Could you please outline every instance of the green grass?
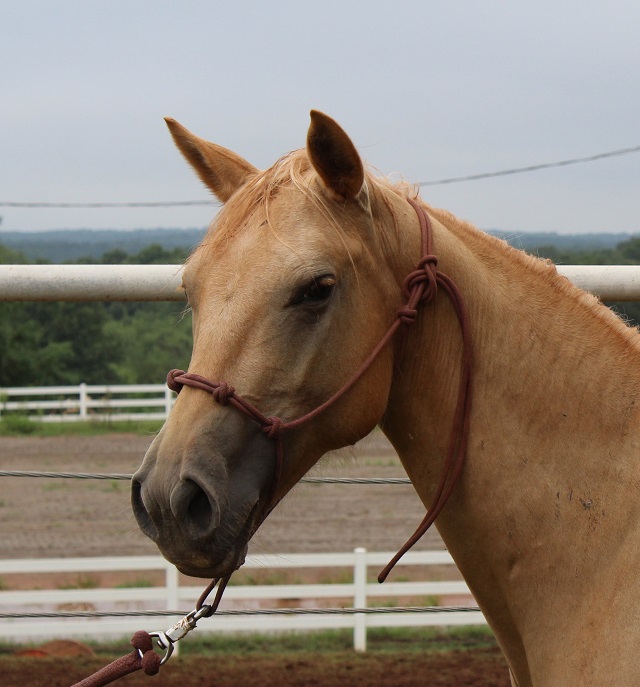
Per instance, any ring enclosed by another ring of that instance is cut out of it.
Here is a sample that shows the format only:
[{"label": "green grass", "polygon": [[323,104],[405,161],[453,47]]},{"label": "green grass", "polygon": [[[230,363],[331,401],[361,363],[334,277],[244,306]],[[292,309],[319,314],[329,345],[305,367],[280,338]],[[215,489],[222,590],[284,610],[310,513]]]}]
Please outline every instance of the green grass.
[{"label": "green grass", "polygon": [[264,585],[273,585],[302,584],[299,574],[289,570],[281,570],[259,569],[255,570],[243,569],[239,569],[231,579],[229,584],[238,586],[242,585],[244,586],[249,585],[253,586]]},{"label": "green grass", "polygon": [[[324,654],[353,651],[353,632],[349,630],[332,630],[301,632],[287,632],[267,634],[240,633],[228,634],[199,634],[197,629],[179,643],[181,656],[264,655],[307,653]],[[436,628],[380,628],[367,630],[367,653],[387,654],[401,652],[414,653],[459,651],[497,647],[497,643],[488,627]],[[84,642],[100,655],[121,655],[131,651],[128,638],[106,642],[96,642],[90,639]],[[15,649],[15,644],[0,643],[0,653]],[[158,627],[164,627],[160,618]],[[37,642],[24,645],[37,645]]]},{"label": "green grass", "polygon": [[127,580],[121,583],[116,584],[115,588],[121,589],[136,588],[150,588],[154,587],[154,583],[152,580],[145,578],[136,578],[132,580]]},{"label": "green grass", "polygon": [[99,579],[87,573],[79,573],[74,582],[59,585],[58,588],[63,590],[78,589],[97,589],[100,585]]},{"label": "green grass", "polygon": [[0,421],[0,435],[11,436],[30,435],[35,433],[37,429],[37,424],[31,421],[28,417],[16,414],[4,416]]},{"label": "green grass", "polygon": [[[267,634],[253,634],[197,635],[196,629],[181,645],[180,649],[183,655],[193,654],[200,655],[278,653],[294,653],[299,652],[328,653],[353,650],[353,632],[349,630],[329,630],[313,632],[288,632]],[[415,652],[464,650],[470,648],[496,647],[496,641],[491,631],[485,627],[464,627],[452,629],[413,628],[370,628],[367,633],[367,652],[390,653],[400,650]]]},{"label": "green grass", "polygon": [[27,417],[19,415],[7,415],[0,418],[0,436],[89,436],[116,433],[134,433],[146,435],[155,434],[161,427],[163,423],[158,421],[138,421],[134,422],[120,421],[52,422],[44,423],[31,420]]}]

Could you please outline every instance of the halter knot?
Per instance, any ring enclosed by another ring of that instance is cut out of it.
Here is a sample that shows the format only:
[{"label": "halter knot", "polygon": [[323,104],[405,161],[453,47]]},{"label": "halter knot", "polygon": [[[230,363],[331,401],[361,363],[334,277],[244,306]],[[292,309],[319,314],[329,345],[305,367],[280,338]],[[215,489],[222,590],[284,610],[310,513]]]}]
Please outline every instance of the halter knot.
[{"label": "halter knot", "polygon": [[184,385],[181,382],[177,381],[177,377],[179,377],[185,374],[185,371],[178,369],[172,369],[167,376],[166,383],[170,390],[174,391],[174,392],[179,394]]},{"label": "halter knot", "polygon": [[438,260],[436,256],[432,255],[425,255],[420,260],[417,265],[416,269],[407,275],[403,283],[403,293],[408,300],[420,286],[422,284],[426,285],[419,298],[419,302],[428,301],[432,300],[435,296],[437,292],[437,268]]},{"label": "halter knot", "polygon": [[271,439],[276,439],[280,434],[282,430],[284,422],[280,418],[276,417],[267,417],[268,424],[263,425],[262,430],[267,437]]},{"label": "halter knot", "polygon": [[409,305],[405,305],[397,310],[397,316],[403,324],[408,325],[413,324],[415,321],[418,313],[417,309],[413,308],[412,309]]},{"label": "halter knot", "polygon": [[216,388],[211,391],[212,395],[215,400],[221,405],[227,405],[230,399],[234,396],[235,392],[235,388],[222,380]]}]

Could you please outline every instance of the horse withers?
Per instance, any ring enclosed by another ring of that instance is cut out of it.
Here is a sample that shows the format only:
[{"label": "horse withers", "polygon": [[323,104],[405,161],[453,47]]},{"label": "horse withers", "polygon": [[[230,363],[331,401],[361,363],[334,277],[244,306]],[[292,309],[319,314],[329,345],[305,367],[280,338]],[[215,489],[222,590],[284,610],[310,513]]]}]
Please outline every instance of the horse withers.
[{"label": "horse withers", "polygon": [[166,120],[177,146],[200,177],[224,205],[201,244],[185,264],[183,283],[193,314],[194,347],[188,373],[175,373],[174,382],[183,391],[133,479],[132,503],[140,527],[183,573],[203,577],[225,577],[242,564],[249,539],[270,510],[326,452],[357,442],[378,424],[393,444],[422,502],[433,505],[451,447],[451,427],[457,427],[466,358],[456,305],[441,288],[412,324],[384,340],[406,299],[403,284],[425,251],[417,206],[429,216],[438,270],[452,278],[465,301],[473,358],[474,402],[467,419],[466,464],[436,525],[496,635],[510,668],[514,686],[640,684],[638,660],[640,584],[635,574],[640,558],[637,395],[640,389],[640,340],[637,333],[591,296],[559,276],[553,266],[529,256],[420,200],[412,187],[372,176],[364,167],[350,138],[330,117],[313,111],[305,149],[288,154],[263,172],[232,152],[199,138],[173,120]]}]

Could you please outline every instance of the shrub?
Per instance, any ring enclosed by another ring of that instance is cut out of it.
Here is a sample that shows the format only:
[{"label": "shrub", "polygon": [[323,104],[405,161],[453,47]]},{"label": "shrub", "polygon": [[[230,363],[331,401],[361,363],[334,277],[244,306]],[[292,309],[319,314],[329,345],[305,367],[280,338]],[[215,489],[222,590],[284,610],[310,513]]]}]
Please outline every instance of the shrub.
[{"label": "shrub", "polygon": [[37,429],[37,424],[32,421],[26,416],[17,414],[15,415],[5,415],[0,421],[0,435],[27,435],[35,433]]}]

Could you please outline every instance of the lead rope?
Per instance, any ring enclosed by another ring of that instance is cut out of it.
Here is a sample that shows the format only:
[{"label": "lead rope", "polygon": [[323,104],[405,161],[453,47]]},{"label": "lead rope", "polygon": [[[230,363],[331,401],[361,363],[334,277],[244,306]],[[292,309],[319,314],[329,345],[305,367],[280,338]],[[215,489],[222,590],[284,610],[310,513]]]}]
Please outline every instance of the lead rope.
[{"label": "lead rope", "polygon": [[[222,405],[231,405],[260,425],[264,434],[275,442],[276,454],[274,474],[267,504],[253,529],[253,533],[276,505],[275,495],[279,483],[283,460],[282,433],[300,426],[319,415],[345,395],[364,374],[401,325],[409,325],[415,322],[419,304],[434,300],[439,286],[443,288],[452,304],[461,329],[462,341],[462,369],[455,412],[446,456],[440,480],[425,517],[412,535],[378,576],[378,581],[382,583],[403,555],[418,542],[430,527],[447,502],[462,471],[468,443],[472,392],[472,352],[467,313],[463,298],[455,283],[445,274],[437,270],[438,259],[433,253],[433,241],[431,223],[426,211],[414,199],[406,198],[418,215],[421,231],[422,256],[415,270],[410,273],[403,282],[403,293],[407,302],[396,312],[396,318],[378,344],[352,377],[325,402],[296,420],[284,421],[277,417],[268,417],[236,393],[234,388],[225,382],[213,382],[197,374],[175,369],[170,371],[167,378],[167,386],[178,394],[184,385],[197,388],[211,394],[215,401]],[[110,664],[72,687],[102,687],[129,673],[142,669],[149,675],[156,674],[173,653],[174,644],[195,628],[198,620],[209,617],[216,612],[230,576],[225,578],[212,580],[200,596],[193,610],[167,631],[148,633],[142,630],[134,634],[131,641],[134,651]],[[165,653],[163,658],[152,649],[152,638]],[[217,590],[212,604],[206,604],[206,599],[217,585]]]},{"label": "lead rope", "polygon": [[[71,687],[103,687],[131,673],[141,669],[148,675],[154,675],[158,673],[162,665],[167,662],[173,653],[175,644],[196,627],[198,621],[202,618],[207,618],[214,614],[218,608],[230,576],[225,578],[212,580],[197,601],[195,609],[185,616],[177,623],[166,631],[158,631],[149,633],[145,631],[138,631],[131,637],[132,652],[116,660],[79,682]],[[204,602],[217,584],[218,588],[214,600],[210,605]],[[159,649],[164,650],[164,655],[160,656],[152,646],[155,638]]]}]

